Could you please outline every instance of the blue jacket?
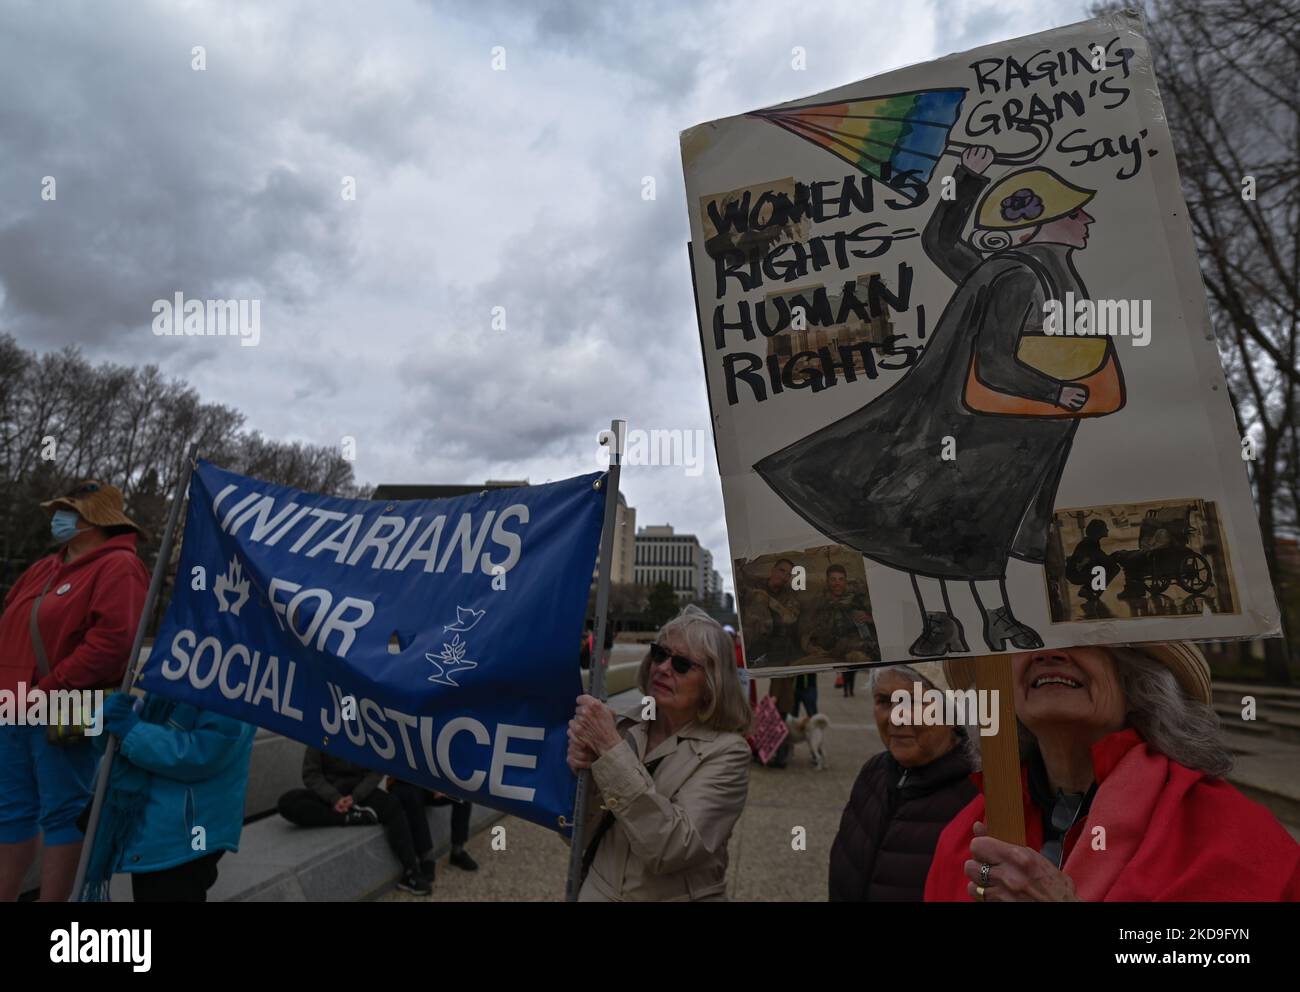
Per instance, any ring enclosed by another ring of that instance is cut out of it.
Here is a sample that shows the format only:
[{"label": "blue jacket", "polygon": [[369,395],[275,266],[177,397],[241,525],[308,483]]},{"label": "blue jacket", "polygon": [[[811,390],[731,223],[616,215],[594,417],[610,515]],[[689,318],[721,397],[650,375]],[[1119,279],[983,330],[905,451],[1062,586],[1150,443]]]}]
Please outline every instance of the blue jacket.
[{"label": "blue jacket", "polygon": [[138,827],[114,869],[122,873],[150,872],[171,868],[219,850],[237,851],[242,828],[251,753],[256,727],[182,702],[176,705],[165,725],[139,721],[121,741],[119,757],[152,774],[147,802]]}]

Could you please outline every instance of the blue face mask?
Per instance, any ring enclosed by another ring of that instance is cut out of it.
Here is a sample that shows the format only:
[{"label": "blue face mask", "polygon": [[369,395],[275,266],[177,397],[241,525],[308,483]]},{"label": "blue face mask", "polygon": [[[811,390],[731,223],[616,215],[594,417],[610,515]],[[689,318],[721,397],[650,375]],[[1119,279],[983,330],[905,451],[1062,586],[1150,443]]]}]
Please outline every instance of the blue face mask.
[{"label": "blue face mask", "polygon": [[64,510],[59,510],[54,513],[51,520],[51,533],[56,542],[64,544],[78,533],[77,522],[79,518],[75,512]]}]

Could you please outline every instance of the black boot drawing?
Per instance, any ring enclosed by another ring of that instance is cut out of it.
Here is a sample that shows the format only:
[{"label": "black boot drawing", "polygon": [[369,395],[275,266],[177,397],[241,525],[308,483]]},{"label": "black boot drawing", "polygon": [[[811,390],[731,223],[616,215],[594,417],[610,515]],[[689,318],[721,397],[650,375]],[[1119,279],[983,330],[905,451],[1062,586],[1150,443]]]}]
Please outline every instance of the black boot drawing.
[{"label": "black boot drawing", "polygon": [[1003,652],[1008,639],[1017,650],[1032,650],[1043,646],[1043,641],[1034,629],[1016,619],[1011,612],[1007,597],[1004,578],[998,582],[1003,604],[991,610],[986,609],[974,581],[970,583],[972,594],[983,615],[983,635],[987,648],[993,652]]},{"label": "black boot drawing", "polygon": [[1003,651],[1007,640],[1011,641],[1012,645],[1019,650],[1032,650],[1043,646],[1043,641],[1035,630],[1012,616],[1008,607],[1002,606],[985,613],[983,635],[986,644],[990,651],[997,652]]},{"label": "black boot drawing", "polygon": [[919,657],[933,657],[944,656],[955,653],[966,653],[970,650],[965,640],[963,627],[956,618],[948,613],[937,612],[923,612],[923,632],[909,648],[909,654]]}]

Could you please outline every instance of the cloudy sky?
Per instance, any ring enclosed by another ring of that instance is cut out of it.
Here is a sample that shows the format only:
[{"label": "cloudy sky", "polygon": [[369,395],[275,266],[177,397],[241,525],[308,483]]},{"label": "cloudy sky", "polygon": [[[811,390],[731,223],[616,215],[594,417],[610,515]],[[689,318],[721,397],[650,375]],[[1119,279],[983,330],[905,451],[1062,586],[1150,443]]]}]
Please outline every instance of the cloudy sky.
[{"label": "cloudy sky", "polygon": [[[475,482],[490,478],[560,479],[596,468],[596,433],[620,416],[634,428],[705,431],[702,474],[680,466],[627,468],[623,487],[642,524],[667,522],[698,535],[725,570],[726,538],[685,249],[688,233],[677,133],[700,122],[803,96],[904,65],[1082,19],[1087,3],[1062,0],[843,0],[629,3],[568,0],[497,2],[85,2],[0,0],[0,330],[41,351],[76,344],[92,359],[157,365],[194,385],[205,399],[235,406],[267,436],[328,444],[355,437],[357,479],[369,482]],[[261,300],[261,343],[245,348],[233,339],[155,337],[152,303],[178,293],[197,299],[242,297]],[[56,178],[56,200],[40,198],[45,176]],[[806,69],[792,68],[793,46],[805,49]],[[355,178],[356,200],[342,196],[344,177]],[[202,46],[206,69],[195,70],[194,46]],[[492,327],[495,307],[504,308],[505,328]]]}]

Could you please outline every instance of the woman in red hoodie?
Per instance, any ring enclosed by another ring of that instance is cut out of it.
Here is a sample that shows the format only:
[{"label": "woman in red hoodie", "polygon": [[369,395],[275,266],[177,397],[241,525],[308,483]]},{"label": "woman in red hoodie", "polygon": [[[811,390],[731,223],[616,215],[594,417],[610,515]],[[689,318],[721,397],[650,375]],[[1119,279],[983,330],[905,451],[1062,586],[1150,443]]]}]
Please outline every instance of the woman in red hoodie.
[{"label": "woman in red hoodie", "polygon": [[[984,796],[978,795],[943,831],[926,881],[926,901],[1295,901],[1300,899],[1300,848],[1267,808],[1250,800],[1223,779],[1233,765],[1213,710],[1209,666],[1197,648],[1183,641],[1130,648],[1084,647],[1039,650],[1010,656],[1022,749],[1026,845],[1014,845],[988,836],[984,828]],[[945,662],[954,686],[971,684],[971,661]]]},{"label": "woman in red hoodie", "polygon": [[[67,495],[41,504],[51,518],[51,533],[58,550],[28,567],[6,595],[0,621],[0,691],[16,702],[31,701],[31,690],[90,690],[120,686],[147,593],[148,574],[135,549],[140,529],[125,514],[120,490],[96,481],[87,481]],[[97,759],[90,740],[61,740],[51,726],[29,726],[16,721],[0,726],[0,902],[17,899],[23,877],[35,857],[38,836],[43,834],[41,901],[67,900],[84,838],[75,821],[89,799]]]}]

